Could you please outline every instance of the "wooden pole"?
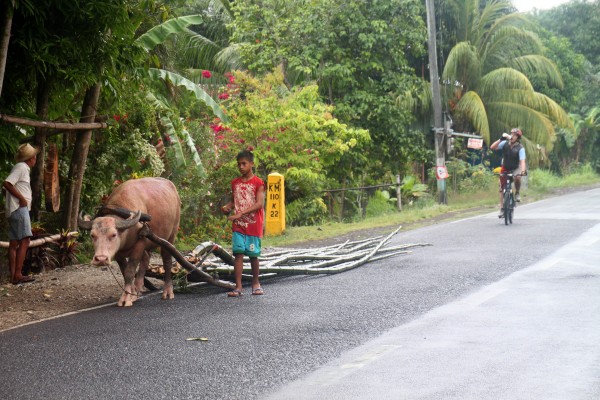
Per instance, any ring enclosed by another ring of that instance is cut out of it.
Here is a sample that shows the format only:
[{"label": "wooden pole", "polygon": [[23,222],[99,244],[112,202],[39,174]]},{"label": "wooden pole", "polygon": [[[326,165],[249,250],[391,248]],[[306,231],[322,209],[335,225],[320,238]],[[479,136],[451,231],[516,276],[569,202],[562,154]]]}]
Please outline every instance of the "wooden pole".
[{"label": "wooden pole", "polygon": [[399,211],[402,211],[401,191],[402,184],[400,175],[396,175],[396,181],[397,201],[397,206]]},{"label": "wooden pole", "polygon": [[[71,160],[66,191],[66,205],[63,216],[64,222],[64,226],[68,229],[77,227],[77,220],[84,175],[92,134],[92,128],[89,128],[77,134]],[[98,82],[87,89],[82,106],[80,121],[85,124],[93,124],[98,103],[102,85]]]},{"label": "wooden pole", "polygon": [[[195,276],[208,283],[231,290],[235,289],[235,285],[232,282],[219,280],[214,278],[210,275],[195,266],[185,259],[181,253],[168,241],[155,235],[146,224],[139,233],[139,236],[144,237],[155,243],[168,251],[177,261],[185,269]],[[163,266],[164,268],[168,268],[170,266]]]},{"label": "wooden pole", "polygon": [[14,10],[14,0],[4,0],[0,6],[3,16],[2,20],[0,22],[0,27],[2,30],[0,34],[0,96],[2,91],[8,53],[12,23],[12,19]]},{"label": "wooden pole", "polygon": [[12,116],[4,114],[0,114],[0,120],[21,125],[42,128],[51,128],[63,130],[79,130],[102,129],[107,128],[108,124],[104,122],[73,123],[56,122],[48,121],[39,121],[21,117]]}]

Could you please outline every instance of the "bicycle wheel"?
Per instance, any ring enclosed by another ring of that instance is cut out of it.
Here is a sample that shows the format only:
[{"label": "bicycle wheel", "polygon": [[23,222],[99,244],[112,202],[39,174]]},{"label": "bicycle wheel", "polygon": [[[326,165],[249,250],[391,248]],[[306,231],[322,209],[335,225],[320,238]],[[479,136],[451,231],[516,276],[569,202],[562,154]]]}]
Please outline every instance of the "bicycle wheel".
[{"label": "bicycle wheel", "polygon": [[509,225],[510,205],[510,191],[506,190],[505,189],[503,200],[503,213],[504,215],[505,225]]},{"label": "bicycle wheel", "polygon": [[509,212],[508,219],[510,224],[512,224],[513,218],[513,214],[515,206],[514,197],[514,196],[511,192],[510,196],[509,205],[508,210],[509,208],[508,214]]}]

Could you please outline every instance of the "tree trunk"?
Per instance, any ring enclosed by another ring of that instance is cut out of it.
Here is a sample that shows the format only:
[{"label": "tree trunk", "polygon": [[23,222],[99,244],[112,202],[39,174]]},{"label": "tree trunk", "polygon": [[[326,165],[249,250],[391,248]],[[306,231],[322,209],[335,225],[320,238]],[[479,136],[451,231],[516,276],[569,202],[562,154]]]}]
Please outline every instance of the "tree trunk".
[{"label": "tree trunk", "polygon": [[[92,129],[78,132],[72,155],[65,197],[66,203],[64,217],[64,227],[67,229],[76,229],[77,225],[77,216],[79,212],[79,207],[81,192],[89,147],[91,141]],[[80,122],[85,123],[94,121],[101,88],[100,83],[97,83],[86,92],[82,107]]]},{"label": "tree trunk", "polygon": [[58,149],[56,143],[52,143],[47,146],[47,151],[46,164],[44,170],[44,190],[46,210],[55,213],[60,210],[60,193],[58,157]]},{"label": "tree trunk", "polygon": [[[39,218],[39,212],[41,208],[41,203],[43,182],[45,157],[46,149],[45,145],[47,128],[40,127],[36,127],[33,144],[40,149],[35,166],[32,168],[31,177],[32,201],[32,219],[37,221]],[[43,77],[39,76],[37,89],[36,112],[37,116],[42,120],[48,120],[49,100],[49,86],[47,81]]]},{"label": "tree trunk", "polygon": [[0,21],[0,29],[2,29],[0,40],[0,96],[1,96],[6,65],[8,49],[10,38],[12,24],[12,20],[14,5],[14,0],[2,1],[3,4],[0,9],[3,16],[2,21]]}]

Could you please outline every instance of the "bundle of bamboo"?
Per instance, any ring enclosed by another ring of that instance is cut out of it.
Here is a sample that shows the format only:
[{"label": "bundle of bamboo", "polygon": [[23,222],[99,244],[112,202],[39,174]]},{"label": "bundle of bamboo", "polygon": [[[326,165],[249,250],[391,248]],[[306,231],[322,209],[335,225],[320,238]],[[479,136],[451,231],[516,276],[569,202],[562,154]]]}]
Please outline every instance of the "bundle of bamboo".
[{"label": "bundle of bamboo", "polygon": [[[297,275],[332,274],[343,272],[360,266],[366,263],[398,255],[409,253],[412,248],[428,246],[431,244],[415,243],[386,247],[387,242],[402,228],[400,227],[387,236],[380,236],[358,241],[348,241],[342,244],[318,248],[284,249],[266,253],[259,258],[261,266],[260,271],[262,277]],[[178,264],[189,272],[188,281],[202,281],[223,286],[224,281],[219,280],[220,275],[233,275],[233,257],[220,246],[212,242],[203,242],[187,255],[176,257]],[[245,260],[244,273],[251,274],[249,260]]]}]

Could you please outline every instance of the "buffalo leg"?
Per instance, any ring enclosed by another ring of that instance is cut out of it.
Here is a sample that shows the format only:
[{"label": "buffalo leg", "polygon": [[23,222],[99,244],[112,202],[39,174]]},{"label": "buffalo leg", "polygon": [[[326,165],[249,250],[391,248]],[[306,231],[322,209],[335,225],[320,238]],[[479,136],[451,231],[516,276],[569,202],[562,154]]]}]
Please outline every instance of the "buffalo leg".
[{"label": "buffalo leg", "polygon": [[125,268],[122,268],[123,272],[124,282],[124,291],[119,300],[117,305],[121,307],[128,307],[133,305],[133,301],[137,298],[134,285],[134,279],[139,259],[132,256],[130,256],[126,264]]},{"label": "buffalo leg", "polygon": [[[124,277],[126,276],[127,266],[127,258],[122,256],[116,256],[115,259],[117,262],[119,266],[122,276]],[[124,306],[128,299],[127,298],[127,290],[125,285],[123,288],[124,290],[122,294],[117,303],[117,306],[121,307]]]},{"label": "buffalo leg", "polygon": [[144,251],[141,259],[139,265],[138,270],[135,276],[135,280],[134,287],[135,285],[136,294],[141,295],[142,290],[144,283],[145,274],[149,265],[150,256],[148,251]]}]

